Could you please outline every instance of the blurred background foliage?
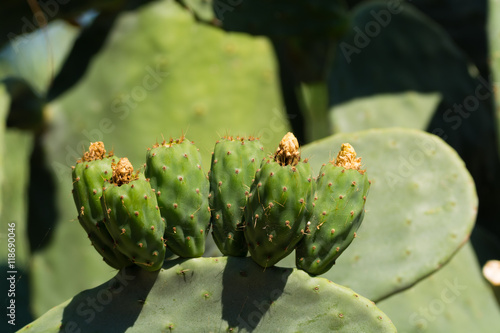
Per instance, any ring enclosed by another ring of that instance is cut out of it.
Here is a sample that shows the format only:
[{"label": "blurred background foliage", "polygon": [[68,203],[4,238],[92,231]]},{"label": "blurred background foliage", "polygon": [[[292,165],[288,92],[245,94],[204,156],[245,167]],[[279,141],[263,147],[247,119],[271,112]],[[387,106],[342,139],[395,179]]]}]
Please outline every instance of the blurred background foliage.
[{"label": "blurred background foliage", "polygon": [[[0,6],[0,113],[5,120],[0,127],[0,212],[3,229],[0,236],[4,245],[7,222],[16,221],[18,274],[17,317],[19,327],[82,290],[98,285],[115,273],[100,260],[78,225],[71,195],[70,167],[91,141],[102,140],[120,156],[127,156],[138,169],[142,165],[146,148],[157,141],[184,133],[200,147],[206,172],[214,140],[226,134],[259,136],[270,152],[283,134],[292,129],[303,144],[331,134],[394,126],[425,130],[441,137],[458,152],[473,177],[479,197],[478,219],[471,237],[474,250],[467,244],[445,268],[411,288],[380,302],[380,306],[403,332],[468,332],[480,326],[482,332],[496,331],[479,320],[500,315],[478,270],[487,259],[500,259],[500,213],[496,205],[500,201],[499,114],[498,82],[500,75],[500,0],[327,1],[311,0],[298,2],[253,0],[190,0],[26,1],[6,0]],[[468,274],[466,296],[458,299],[433,321],[412,321],[407,318],[431,300],[453,276]],[[474,308],[477,325],[460,321],[469,305]],[[215,248],[210,246],[207,255],[217,255]],[[2,257],[2,272],[7,260]],[[0,287],[7,289],[3,278]]]}]

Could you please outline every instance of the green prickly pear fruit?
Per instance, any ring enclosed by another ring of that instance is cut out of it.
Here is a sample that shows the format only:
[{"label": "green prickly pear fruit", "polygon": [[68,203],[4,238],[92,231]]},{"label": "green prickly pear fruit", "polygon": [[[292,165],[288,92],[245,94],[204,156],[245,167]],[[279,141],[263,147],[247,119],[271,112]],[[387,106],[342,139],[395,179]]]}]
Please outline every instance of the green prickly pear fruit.
[{"label": "green prickly pear fruit", "polygon": [[166,249],[163,237],[165,225],[160,215],[158,204],[156,198],[149,183],[142,174],[134,174],[132,165],[127,158],[122,158],[117,163],[112,165],[113,171],[112,177],[105,186],[101,200],[102,207],[106,218],[105,223],[108,230],[115,241],[115,246],[136,264],[147,270],[152,271],[160,269],[164,260]]},{"label": "green prickly pear fruit", "polygon": [[307,224],[307,220],[312,207],[312,197],[314,186],[311,167],[307,160],[301,161],[298,142],[292,133],[287,133],[281,142],[273,158],[265,158],[262,162],[260,169],[256,172],[255,179],[250,191],[245,214],[245,228],[244,232],[249,248],[250,253],[255,262],[264,267],[270,267],[292,252],[302,237]]},{"label": "green prickly pear fruit", "polygon": [[216,143],[213,153],[209,177],[210,183],[210,199],[212,234],[215,242],[219,249],[224,255],[237,256],[246,256],[248,249],[244,234],[244,209],[256,171],[265,155],[262,145],[258,139],[251,137],[247,139],[236,137],[226,137]]},{"label": "green prickly pear fruit", "polygon": [[95,142],[90,144],[89,149],[72,169],[73,185],[73,196],[78,212],[78,220],[86,232],[92,244],[97,251],[102,256],[104,261],[113,268],[120,269],[133,263],[114,246],[114,241],[103,222],[104,218],[100,200],[102,195],[102,190],[104,183],[112,177],[112,163],[119,160],[111,153],[107,155],[103,142]]},{"label": "green prickly pear fruit", "polygon": [[364,208],[370,183],[364,170],[360,170],[361,158],[356,158],[356,152],[350,144],[343,143],[335,161],[323,165],[317,180],[315,202],[312,215],[310,229],[296,248],[296,264],[298,268],[314,275],[323,274],[334,265],[335,261],[350,244],[355,237],[364,216]]},{"label": "green prickly pear fruit", "polygon": [[205,242],[210,222],[210,212],[208,202],[209,182],[201,167],[201,157],[195,145],[182,136],[180,139],[155,145],[147,150],[145,176],[150,179],[151,186],[155,190],[160,208],[161,216],[166,220],[166,225],[164,237],[168,248],[174,253],[181,257],[201,257],[205,250]]}]

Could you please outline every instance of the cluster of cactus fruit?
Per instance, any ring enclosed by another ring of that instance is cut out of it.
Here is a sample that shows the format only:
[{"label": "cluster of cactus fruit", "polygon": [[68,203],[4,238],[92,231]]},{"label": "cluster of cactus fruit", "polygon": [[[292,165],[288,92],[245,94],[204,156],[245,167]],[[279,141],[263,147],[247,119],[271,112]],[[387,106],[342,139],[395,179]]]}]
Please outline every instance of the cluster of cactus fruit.
[{"label": "cluster of cactus fruit", "polygon": [[245,257],[249,251],[254,261],[264,268],[272,266],[296,249],[296,266],[312,275],[322,274],[330,269],[338,257],[352,241],[363,219],[366,197],[370,183],[352,146],[343,144],[335,160],[323,164],[318,177],[314,177],[308,159],[301,159],[298,141],[291,133],[286,133],[274,155],[268,156],[257,138],[224,137],[215,144],[208,176],[202,171],[200,154],[194,144],[183,137],[158,144],[148,148],[143,172],[135,171],[127,158],[117,158],[112,153],[106,154],[103,142],[91,143],[89,149],[73,168],[73,196],[78,212],[78,220],[87,233],[93,246],[110,266],[118,269],[134,264],[151,271],[161,269],[167,248],[176,255],[187,259],[204,255],[206,238],[211,229],[215,244],[224,255]]}]

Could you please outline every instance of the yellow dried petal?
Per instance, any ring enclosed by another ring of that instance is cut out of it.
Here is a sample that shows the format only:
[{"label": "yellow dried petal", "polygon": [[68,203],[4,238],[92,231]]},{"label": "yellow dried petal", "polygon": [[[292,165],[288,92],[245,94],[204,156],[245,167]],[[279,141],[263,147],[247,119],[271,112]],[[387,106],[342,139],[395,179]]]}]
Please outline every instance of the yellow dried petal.
[{"label": "yellow dried petal", "polygon": [[295,166],[300,160],[300,154],[298,141],[294,135],[289,131],[283,138],[280,143],[278,147],[274,156],[274,160],[278,162],[282,166],[290,165]]},{"label": "yellow dried petal", "polygon": [[101,160],[105,157],[106,151],[104,146],[104,142],[98,141],[90,144],[89,149],[88,151],[84,153],[82,160],[88,162],[96,160]]},{"label": "yellow dried petal", "polygon": [[361,165],[361,158],[356,158],[356,153],[353,147],[348,143],[343,143],[335,161],[335,165],[343,167],[347,169],[352,169],[359,170]]},{"label": "yellow dried petal", "polygon": [[113,173],[112,176],[112,182],[120,186],[126,184],[135,179],[133,173],[134,169],[128,158],[121,158],[117,164],[113,163],[112,166]]}]

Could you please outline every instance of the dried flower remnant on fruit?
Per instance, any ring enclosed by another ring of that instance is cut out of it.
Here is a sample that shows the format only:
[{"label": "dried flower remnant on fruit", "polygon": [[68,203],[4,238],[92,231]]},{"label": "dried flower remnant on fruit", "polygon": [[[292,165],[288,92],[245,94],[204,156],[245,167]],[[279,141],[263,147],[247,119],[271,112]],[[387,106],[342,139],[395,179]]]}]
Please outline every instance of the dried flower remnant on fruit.
[{"label": "dried flower remnant on fruit", "polygon": [[300,160],[300,154],[298,141],[294,135],[289,131],[283,138],[280,143],[278,147],[274,156],[274,160],[280,164],[281,166],[292,165],[292,166],[297,165]]},{"label": "dried flower remnant on fruit", "polygon": [[112,166],[113,173],[112,176],[112,182],[120,186],[128,183],[137,178],[133,174],[133,167],[128,158],[121,158],[117,163],[113,163]]},{"label": "dried flower remnant on fruit", "polygon": [[96,160],[101,160],[105,157],[106,151],[104,145],[104,143],[100,141],[96,142],[94,142],[90,144],[89,149],[88,151],[84,153],[82,160],[88,162]]},{"label": "dried flower remnant on fruit", "polygon": [[361,165],[361,158],[356,158],[356,153],[353,147],[348,143],[343,143],[335,161],[335,165],[343,167],[347,169],[352,169],[359,170]]}]

